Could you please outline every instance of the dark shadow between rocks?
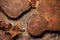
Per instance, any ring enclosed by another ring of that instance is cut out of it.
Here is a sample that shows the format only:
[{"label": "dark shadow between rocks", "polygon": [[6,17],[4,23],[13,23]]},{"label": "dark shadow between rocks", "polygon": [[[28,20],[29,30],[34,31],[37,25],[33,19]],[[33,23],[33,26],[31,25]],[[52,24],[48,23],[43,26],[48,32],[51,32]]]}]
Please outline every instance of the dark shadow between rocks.
[{"label": "dark shadow between rocks", "polygon": [[30,36],[36,39],[39,38],[41,38],[47,33],[53,34],[52,33],[60,35],[60,32],[56,31],[51,31],[47,30],[45,31],[41,34],[37,36],[33,36],[28,32]]},{"label": "dark shadow between rocks", "polygon": [[7,15],[5,16],[12,20],[17,20],[22,17],[26,14],[31,10],[31,7],[27,10],[21,13],[18,17],[14,18],[9,17],[3,10],[0,6],[0,10],[4,13],[2,14]]}]

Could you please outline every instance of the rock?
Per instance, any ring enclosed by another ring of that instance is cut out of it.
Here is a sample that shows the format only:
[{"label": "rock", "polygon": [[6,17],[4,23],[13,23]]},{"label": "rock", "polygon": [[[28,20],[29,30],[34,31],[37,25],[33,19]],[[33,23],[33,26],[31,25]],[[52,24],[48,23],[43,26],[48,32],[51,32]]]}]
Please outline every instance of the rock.
[{"label": "rock", "polygon": [[60,33],[60,24],[59,26],[60,22],[60,0],[43,0],[45,1],[42,0],[40,4],[37,9],[40,15],[41,15],[49,22],[48,25],[48,29],[54,31],[59,31]]},{"label": "rock", "polygon": [[34,15],[33,13],[28,22],[28,26],[27,27],[29,33],[33,36],[37,36],[43,33],[47,28],[48,21],[46,21],[46,19],[39,15],[37,14],[39,13],[35,13]]},{"label": "rock", "polygon": [[[36,9],[36,13],[33,13],[28,22],[28,26],[27,27],[28,31],[32,36],[36,36],[42,34],[45,30],[54,31],[60,32],[60,24],[59,26],[60,22],[60,11],[59,13],[60,9],[60,1],[58,0],[43,0],[45,1],[41,0],[40,0],[40,4]],[[34,14],[34,15],[33,16],[33,14]]]},{"label": "rock", "polygon": [[5,13],[8,17],[12,18],[16,18],[22,14],[24,12],[30,9],[30,5],[28,1],[26,0],[17,0],[19,1],[15,0],[0,0],[0,6],[1,8]]}]

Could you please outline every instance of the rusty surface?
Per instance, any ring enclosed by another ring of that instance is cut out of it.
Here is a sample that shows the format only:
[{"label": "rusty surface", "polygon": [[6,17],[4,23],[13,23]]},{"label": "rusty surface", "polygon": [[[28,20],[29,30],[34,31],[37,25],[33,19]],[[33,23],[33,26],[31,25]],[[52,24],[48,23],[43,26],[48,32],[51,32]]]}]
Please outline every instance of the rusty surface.
[{"label": "rusty surface", "polygon": [[28,29],[28,31],[31,35],[36,36],[41,35],[47,28],[48,21],[46,21],[46,19],[42,16],[40,16],[37,12],[36,14],[32,14],[32,16],[30,18],[27,29]]}]

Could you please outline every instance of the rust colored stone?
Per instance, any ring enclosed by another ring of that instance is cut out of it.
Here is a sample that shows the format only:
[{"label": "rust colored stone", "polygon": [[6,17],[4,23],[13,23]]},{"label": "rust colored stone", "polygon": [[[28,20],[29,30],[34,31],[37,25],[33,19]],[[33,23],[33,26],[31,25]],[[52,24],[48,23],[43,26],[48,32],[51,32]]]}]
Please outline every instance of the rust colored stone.
[{"label": "rust colored stone", "polygon": [[0,0],[0,5],[1,9],[5,12],[6,15],[12,18],[16,18],[24,12],[28,10],[29,10],[30,6],[29,2],[26,0],[17,0],[19,1],[15,0]]},{"label": "rust colored stone", "polygon": [[37,36],[43,33],[43,30],[44,32],[47,28],[48,21],[46,21],[46,19],[38,14],[36,13],[37,14],[33,14],[30,18],[27,29],[28,29],[28,31],[31,35],[36,36]]},{"label": "rust colored stone", "polygon": [[[40,3],[36,10],[36,13],[33,13],[28,22],[28,27],[27,28],[29,33],[33,36],[37,36],[41,34],[46,30],[52,31],[56,31],[60,32],[60,0],[43,0],[45,1],[41,0],[40,1]],[[34,15],[33,16],[33,14],[34,14]]]}]

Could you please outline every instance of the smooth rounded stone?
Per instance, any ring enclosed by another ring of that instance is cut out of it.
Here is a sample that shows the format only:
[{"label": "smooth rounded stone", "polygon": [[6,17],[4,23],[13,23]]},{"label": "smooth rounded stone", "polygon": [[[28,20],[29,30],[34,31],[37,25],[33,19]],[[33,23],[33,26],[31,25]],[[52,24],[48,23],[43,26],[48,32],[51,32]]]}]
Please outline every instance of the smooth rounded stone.
[{"label": "smooth rounded stone", "polygon": [[22,14],[24,12],[30,9],[30,5],[28,1],[29,0],[0,0],[0,6],[3,11],[4,11],[7,16],[12,18],[16,18]]},{"label": "smooth rounded stone", "polygon": [[48,23],[44,17],[36,13],[34,15],[33,13],[29,20],[27,26],[28,24],[27,28],[28,32],[33,36],[38,36],[42,34],[46,29],[47,31],[47,25]]},{"label": "smooth rounded stone", "polygon": [[60,32],[60,0],[43,0],[45,1],[41,0],[40,4],[36,9],[36,10],[38,13],[39,14],[35,13],[32,14],[35,14],[31,16],[28,22],[28,26],[27,27],[28,31],[32,36],[36,36],[43,33],[45,30],[54,31]]}]

